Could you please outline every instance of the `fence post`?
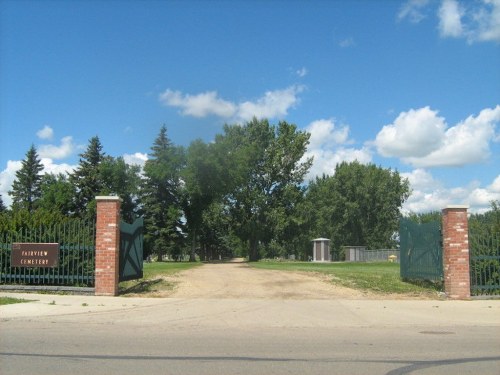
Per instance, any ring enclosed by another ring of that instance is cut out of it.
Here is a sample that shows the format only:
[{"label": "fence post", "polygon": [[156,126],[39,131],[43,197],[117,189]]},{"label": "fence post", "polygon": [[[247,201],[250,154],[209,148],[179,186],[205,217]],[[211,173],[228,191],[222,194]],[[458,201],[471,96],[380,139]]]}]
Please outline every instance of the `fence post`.
[{"label": "fence post", "polygon": [[468,223],[467,212],[468,206],[457,205],[455,206],[449,206],[443,210],[442,220],[443,222],[442,228],[443,232],[443,260],[444,282],[445,292],[448,298],[455,299],[470,299],[470,281],[469,258]]},{"label": "fence post", "polygon": [[102,296],[118,296],[119,251],[120,241],[120,209],[121,201],[119,197],[109,196],[97,196],[96,239],[95,250],[96,248],[95,261],[95,295]]}]

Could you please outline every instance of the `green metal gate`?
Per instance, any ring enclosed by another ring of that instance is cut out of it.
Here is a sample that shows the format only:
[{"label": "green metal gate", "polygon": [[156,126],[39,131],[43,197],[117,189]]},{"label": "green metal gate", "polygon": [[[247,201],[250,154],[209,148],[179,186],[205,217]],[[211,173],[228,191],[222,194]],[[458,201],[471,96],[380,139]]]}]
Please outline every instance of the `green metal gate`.
[{"label": "green metal gate", "polygon": [[133,224],[129,224],[125,222],[120,222],[120,245],[119,268],[119,281],[125,281],[143,278],[143,226],[144,222],[143,218],[137,218]]},{"label": "green metal gate", "polygon": [[400,221],[400,274],[403,279],[414,280],[422,280],[441,281],[443,277],[442,242],[441,225],[439,221],[427,223],[419,224],[403,217]]},{"label": "green metal gate", "polygon": [[500,232],[493,233],[478,229],[469,229],[470,266],[470,275],[471,295],[475,296],[484,295],[500,295]]},{"label": "green metal gate", "polygon": [[[19,229],[0,232],[0,284],[11,285],[15,284],[36,285],[94,287],[95,278],[94,272],[95,266],[95,221],[69,220],[59,223],[35,226],[25,225]],[[12,267],[11,262],[11,256],[13,243],[59,243],[59,258],[56,267]]]}]

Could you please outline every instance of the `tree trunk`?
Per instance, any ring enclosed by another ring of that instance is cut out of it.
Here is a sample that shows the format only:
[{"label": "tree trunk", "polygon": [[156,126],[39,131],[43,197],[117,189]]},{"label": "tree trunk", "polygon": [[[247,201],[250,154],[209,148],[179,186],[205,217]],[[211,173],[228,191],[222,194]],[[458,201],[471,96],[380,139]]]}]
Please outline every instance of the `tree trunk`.
[{"label": "tree trunk", "polygon": [[249,261],[254,262],[252,261],[257,261],[259,260],[258,245],[258,240],[255,238],[251,238],[249,241],[249,254],[248,252],[249,257]]},{"label": "tree trunk", "polygon": [[196,230],[193,230],[193,235],[191,247],[190,256],[189,262],[195,262],[196,260],[195,252],[196,244]]}]

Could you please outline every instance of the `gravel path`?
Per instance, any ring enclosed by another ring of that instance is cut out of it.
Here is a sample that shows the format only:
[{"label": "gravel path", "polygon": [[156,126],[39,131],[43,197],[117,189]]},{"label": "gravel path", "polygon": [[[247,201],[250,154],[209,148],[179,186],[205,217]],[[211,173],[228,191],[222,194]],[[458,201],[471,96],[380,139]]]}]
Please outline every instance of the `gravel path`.
[{"label": "gravel path", "polygon": [[251,267],[243,261],[237,259],[233,262],[208,264],[185,271],[168,278],[177,284],[173,291],[168,293],[167,297],[182,298],[205,298],[209,299],[220,298],[227,298],[296,299],[360,298],[367,295],[366,293],[338,286],[333,285],[325,275],[303,272],[303,273],[256,269]]}]

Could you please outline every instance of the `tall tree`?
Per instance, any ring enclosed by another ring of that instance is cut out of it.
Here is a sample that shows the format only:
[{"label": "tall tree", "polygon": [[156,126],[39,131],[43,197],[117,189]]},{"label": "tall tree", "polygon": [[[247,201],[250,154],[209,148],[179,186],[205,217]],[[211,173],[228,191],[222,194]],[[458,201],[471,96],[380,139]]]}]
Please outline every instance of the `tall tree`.
[{"label": "tall tree", "polygon": [[304,177],[311,165],[312,159],[302,160],[309,140],[309,133],[298,131],[295,125],[281,122],[276,126],[271,126],[267,120],[254,119],[242,126],[225,126],[225,134],[216,138],[216,143],[224,153],[224,157],[219,160],[225,166],[226,176],[221,180],[227,183],[226,203],[230,209],[234,229],[242,241],[248,244],[248,256],[251,261],[259,259],[261,249],[280,236],[288,225],[287,218],[295,208],[299,190]]},{"label": "tall tree", "polygon": [[38,156],[35,146],[33,144],[26,154],[26,156],[22,163],[21,169],[16,172],[16,178],[13,184],[12,190],[8,194],[12,196],[13,203],[12,204],[13,209],[25,209],[32,213],[36,207],[37,200],[40,198],[41,194],[40,182],[42,177],[40,173],[43,169],[43,166]]},{"label": "tall tree", "polygon": [[75,187],[69,181],[68,177],[63,174],[53,175],[55,174],[46,174],[42,177],[41,184],[41,189],[42,193],[39,202],[39,208],[49,211],[56,211],[63,215],[68,216],[74,214],[74,207]]},{"label": "tall tree", "polygon": [[184,184],[182,204],[187,225],[187,229],[191,242],[190,261],[195,261],[195,251],[199,234],[203,223],[204,213],[217,198],[220,197],[221,189],[219,166],[215,161],[213,153],[213,146],[207,144],[200,140],[195,140],[190,145],[187,151],[186,158],[186,165],[182,172],[182,177]]},{"label": "tall tree", "polygon": [[126,163],[122,157],[113,158],[109,156],[105,156],[102,161],[99,169],[102,183],[102,187],[101,194],[106,195],[116,195],[120,197],[122,201],[121,206],[121,217],[128,222],[132,222],[136,216],[137,206],[136,199],[139,191],[140,179],[140,167],[135,165],[130,165]]},{"label": "tall tree", "polygon": [[90,138],[86,151],[79,155],[80,159],[79,164],[75,171],[70,176],[70,181],[76,188],[75,210],[77,215],[82,217],[86,216],[90,217],[95,214],[95,196],[101,193],[103,187],[103,183],[100,172],[100,166],[105,156],[104,152],[102,151],[103,147],[98,136]]},{"label": "tall tree", "polygon": [[307,198],[313,216],[312,236],[326,236],[331,239],[331,247],[338,252],[343,245],[365,245],[371,248],[383,248],[393,245],[393,234],[397,232],[401,206],[409,195],[409,182],[401,177],[398,172],[376,166],[372,164],[364,165],[356,161],[351,163],[343,162],[337,165],[334,176],[323,176],[310,183],[308,187]]},{"label": "tall tree", "polygon": [[6,211],[7,209],[3,201],[2,196],[0,193],[0,213]]},{"label": "tall tree", "polygon": [[140,194],[140,201],[144,216],[146,229],[145,240],[151,251],[157,255],[160,262],[166,252],[174,256],[178,255],[183,237],[181,230],[182,226],[181,219],[182,214],[180,198],[180,190],[181,184],[180,173],[185,163],[184,150],[180,147],[174,146],[167,136],[167,128],[163,125],[151,148],[151,152],[144,168],[144,174]]}]

